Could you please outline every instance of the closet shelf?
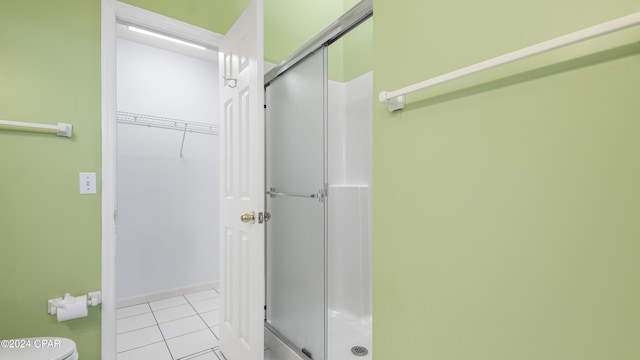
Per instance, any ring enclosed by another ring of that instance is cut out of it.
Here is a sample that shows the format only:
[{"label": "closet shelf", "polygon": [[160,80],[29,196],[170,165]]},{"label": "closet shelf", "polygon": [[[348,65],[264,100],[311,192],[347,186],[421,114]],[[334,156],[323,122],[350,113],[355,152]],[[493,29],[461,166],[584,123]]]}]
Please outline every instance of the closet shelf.
[{"label": "closet shelf", "polygon": [[142,114],[133,113],[118,111],[116,115],[117,123],[136,125],[159,128],[175,130],[186,132],[206,134],[215,135],[219,135],[219,125],[188,121]]}]

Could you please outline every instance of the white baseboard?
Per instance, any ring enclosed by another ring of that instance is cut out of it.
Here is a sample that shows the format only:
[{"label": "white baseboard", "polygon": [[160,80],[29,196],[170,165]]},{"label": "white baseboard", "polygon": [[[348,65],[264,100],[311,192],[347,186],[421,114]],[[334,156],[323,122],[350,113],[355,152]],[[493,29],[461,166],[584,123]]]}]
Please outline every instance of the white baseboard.
[{"label": "white baseboard", "polygon": [[186,294],[218,288],[219,284],[218,282],[214,282],[210,283],[206,283],[194,285],[186,287],[167,290],[162,292],[127,298],[117,300],[117,308],[127,307],[153,301],[155,301]]}]

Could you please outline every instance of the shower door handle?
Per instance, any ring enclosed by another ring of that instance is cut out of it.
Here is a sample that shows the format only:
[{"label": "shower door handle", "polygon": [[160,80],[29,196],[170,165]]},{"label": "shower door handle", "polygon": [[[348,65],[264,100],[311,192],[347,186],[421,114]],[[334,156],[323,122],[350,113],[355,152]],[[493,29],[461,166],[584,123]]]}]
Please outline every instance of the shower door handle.
[{"label": "shower door handle", "polygon": [[267,191],[266,194],[272,196],[270,197],[283,196],[297,197],[306,198],[314,198],[318,195],[314,194],[293,193],[281,192],[277,192],[273,190],[269,191]]},{"label": "shower door handle", "polygon": [[271,198],[279,196],[284,196],[293,197],[318,199],[320,202],[324,201],[326,194],[325,190],[322,189],[318,191],[318,193],[311,194],[301,193],[281,192],[277,192],[275,188],[270,188],[270,190],[266,191],[266,194],[270,196]]}]

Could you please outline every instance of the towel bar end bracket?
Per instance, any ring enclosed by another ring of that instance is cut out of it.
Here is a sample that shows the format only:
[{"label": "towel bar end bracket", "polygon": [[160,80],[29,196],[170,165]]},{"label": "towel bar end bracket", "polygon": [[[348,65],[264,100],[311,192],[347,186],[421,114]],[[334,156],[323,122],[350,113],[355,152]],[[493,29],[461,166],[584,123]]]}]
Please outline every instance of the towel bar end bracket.
[{"label": "towel bar end bracket", "polygon": [[388,105],[389,107],[389,111],[392,112],[406,108],[405,107],[405,96],[401,96],[391,97],[389,96],[389,92],[385,91],[381,91],[379,95],[379,101]]},{"label": "towel bar end bracket", "polygon": [[57,134],[58,136],[67,137],[72,137],[73,127],[71,124],[63,123],[59,123],[57,124],[58,130]]}]

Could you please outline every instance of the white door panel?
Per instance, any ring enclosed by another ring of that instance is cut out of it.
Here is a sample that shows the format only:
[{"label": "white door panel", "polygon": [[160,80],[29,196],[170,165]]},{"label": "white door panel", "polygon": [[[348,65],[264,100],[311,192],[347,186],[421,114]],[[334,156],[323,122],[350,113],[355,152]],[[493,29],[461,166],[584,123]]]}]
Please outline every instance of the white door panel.
[{"label": "white door panel", "polygon": [[[220,244],[221,262],[220,285],[222,292],[220,328],[220,349],[228,360],[263,360],[264,354],[264,225],[258,222],[258,213],[264,210],[264,113],[263,109],[264,93],[263,42],[263,0],[253,0],[226,35],[219,49],[220,82],[221,134],[221,229]],[[241,214],[254,212],[256,218],[254,223],[243,223],[240,219]]]}]

